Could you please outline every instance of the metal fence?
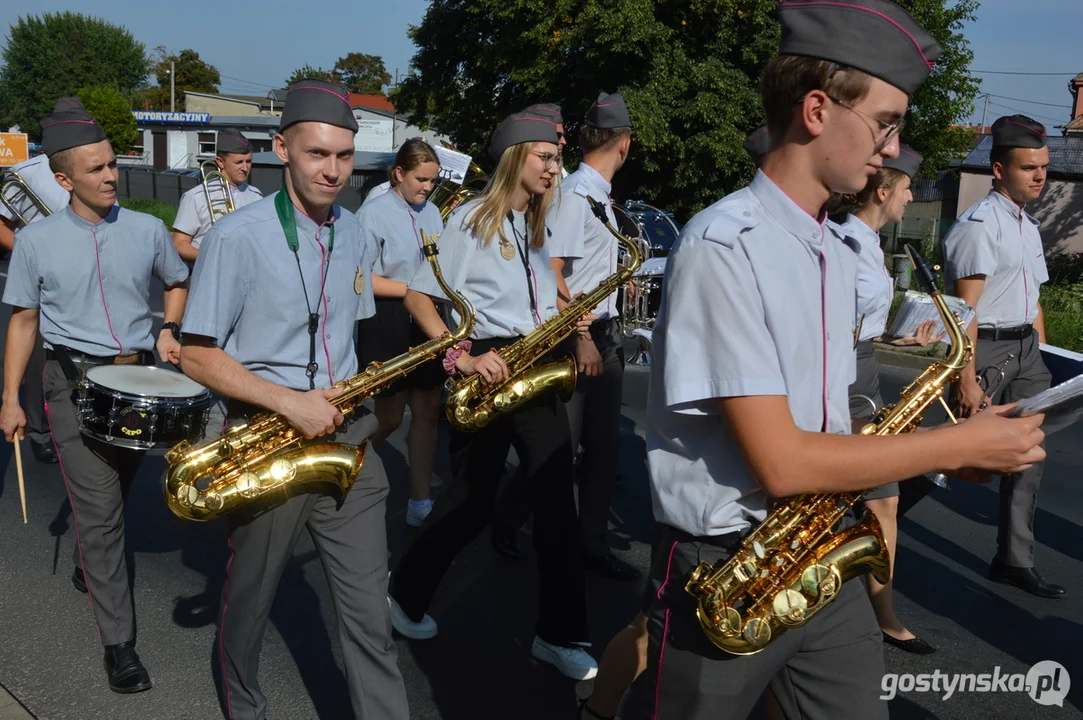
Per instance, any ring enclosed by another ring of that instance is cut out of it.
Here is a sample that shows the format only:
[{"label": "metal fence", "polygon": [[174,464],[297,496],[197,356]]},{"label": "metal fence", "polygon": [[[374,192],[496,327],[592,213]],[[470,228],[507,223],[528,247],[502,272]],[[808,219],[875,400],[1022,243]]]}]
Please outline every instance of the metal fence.
[{"label": "metal fence", "polygon": [[[181,174],[176,171],[161,171],[145,168],[123,168],[119,169],[118,190],[119,199],[152,199],[175,207],[179,205],[181,194],[201,183],[197,170],[193,175]],[[338,197],[337,204],[352,212],[357,210],[370,189],[386,180],[386,172],[355,171]],[[284,169],[280,167],[253,167],[249,182],[268,196],[284,186]]]}]

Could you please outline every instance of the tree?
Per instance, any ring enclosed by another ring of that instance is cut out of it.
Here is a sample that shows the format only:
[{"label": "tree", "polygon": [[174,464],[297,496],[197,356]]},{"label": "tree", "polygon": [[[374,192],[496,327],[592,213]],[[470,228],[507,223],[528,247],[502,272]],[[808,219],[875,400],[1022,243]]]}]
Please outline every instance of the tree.
[{"label": "tree", "polygon": [[355,52],[338,59],[333,71],[339,79],[351,92],[366,94],[383,94],[383,86],[391,83],[391,75],[387,72],[382,57]]},{"label": "tree", "polygon": [[114,151],[118,155],[127,154],[139,136],[136,120],[130,109],[129,102],[118,90],[110,86],[100,86],[78,90],[78,95],[84,106],[102,128],[110,141]]},{"label": "tree", "polygon": [[950,127],[960,123],[972,113],[980,82],[971,75],[968,68],[974,56],[963,33],[965,23],[975,21],[979,0],[956,0],[951,7],[946,7],[945,0],[896,0],[942,45],[943,51],[929,78],[912,97],[902,140],[923,155],[923,170],[927,175],[946,168],[951,160],[964,157],[971,150],[974,137],[973,130]]},{"label": "tree", "polygon": [[334,69],[328,70],[321,68],[315,68],[309,65],[306,65],[294,71],[292,75],[286,81],[287,87],[303,79],[317,79],[335,83],[342,82]]},{"label": "tree", "polygon": [[23,17],[11,26],[8,41],[2,52],[4,65],[0,70],[0,124],[4,127],[17,124],[36,141],[40,139],[39,120],[52,111],[58,97],[75,94],[82,87],[110,86],[126,96],[145,86],[149,65],[144,46],[125,29],[78,13],[63,12]]},{"label": "tree", "polygon": [[[534,102],[560,102],[570,140],[575,146],[576,124],[600,90],[623,93],[634,125],[632,154],[613,184],[615,197],[641,197],[675,212],[682,220],[747,182],[755,168],[741,146],[747,134],[764,123],[757,81],[767,63],[776,55],[780,32],[775,10],[778,0],[534,0],[433,0],[420,25],[411,27],[408,34],[418,49],[411,62],[418,74],[407,77],[392,94],[392,101],[411,123],[450,135],[457,147],[485,164],[488,139],[501,118]],[[906,136],[935,163],[958,149],[957,135],[943,129],[968,113],[973,84],[964,71],[970,54],[959,27],[971,17],[975,0],[957,0],[951,10],[943,8],[947,0],[902,0],[947,48],[948,68],[938,70],[915,99]]]},{"label": "tree", "polygon": [[156,78],[158,85],[147,90],[143,95],[153,109],[168,109],[170,104],[170,69],[174,69],[176,75],[173,88],[175,98],[178,103],[183,101],[184,91],[189,91],[216,94],[221,80],[218,69],[201,59],[196,50],[186,49],[173,54],[164,46],[159,46],[154,49],[157,56],[152,72]]}]

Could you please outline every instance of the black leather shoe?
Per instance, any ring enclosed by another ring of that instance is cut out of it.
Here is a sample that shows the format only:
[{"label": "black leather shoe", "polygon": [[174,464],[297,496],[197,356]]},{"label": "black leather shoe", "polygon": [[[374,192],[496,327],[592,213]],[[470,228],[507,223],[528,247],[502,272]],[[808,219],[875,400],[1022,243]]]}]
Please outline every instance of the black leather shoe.
[{"label": "black leather shoe", "polygon": [[904,640],[896,638],[884,632],[882,632],[884,642],[907,652],[915,654],[932,654],[936,652],[935,648],[917,637]]},{"label": "black leather shoe", "polygon": [[39,443],[32,440],[30,443],[33,455],[38,462],[46,464],[54,464],[58,462],[58,457],[52,443]]},{"label": "black leather shoe", "polygon": [[509,558],[517,560],[523,557],[524,553],[514,535],[507,537],[496,531],[493,531],[491,538],[492,547],[497,553]]},{"label": "black leather shoe", "polygon": [[626,562],[611,554],[602,557],[586,558],[585,569],[608,578],[623,581],[632,581],[640,578],[641,572]]},{"label": "black leather shoe", "polygon": [[994,560],[990,569],[989,578],[995,582],[1014,585],[1035,596],[1050,598],[1062,598],[1066,593],[1065,588],[1047,581],[1041,576],[1035,568],[1021,568],[1008,566]]},{"label": "black leather shoe", "polygon": [[73,572],[71,580],[74,587],[80,592],[85,594],[88,592],[85,580],[85,576],[82,568],[76,566]]},{"label": "black leather shoe", "polygon": [[105,668],[107,672],[110,689],[115,692],[125,694],[141,692],[150,689],[152,686],[149,674],[140,661],[132,642],[126,642],[118,645],[106,646],[104,660]]}]

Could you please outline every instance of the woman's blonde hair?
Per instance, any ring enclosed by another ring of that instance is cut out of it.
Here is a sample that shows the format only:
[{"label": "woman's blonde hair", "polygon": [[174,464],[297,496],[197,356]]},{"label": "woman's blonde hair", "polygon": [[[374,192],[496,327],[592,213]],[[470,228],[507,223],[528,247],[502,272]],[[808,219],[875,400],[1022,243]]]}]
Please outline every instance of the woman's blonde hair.
[{"label": "woman's blonde hair", "polygon": [[881,187],[892,189],[897,187],[907,175],[899,170],[881,167],[869,180],[865,188],[857,193],[847,194],[833,194],[829,202],[828,211],[829,215],[854,213],[866,207],[872,202],[877,190]]},{"label": "woman's blonde hair", "polygon": [[[508,242],[502,225],[512,206],[512,197],[520,186],[523,168],[536,143],[528,142],[511,146],[504,151],[496,168],[488,183],[479,196],[477,203],[464,223],[487,247],[496,235],[503,242]],[[541,195],[531,195],[526,211],[527,225],[531,248],[539,248],[544,245],[546,230],[545,218],[554,194],[548,191]]]}]

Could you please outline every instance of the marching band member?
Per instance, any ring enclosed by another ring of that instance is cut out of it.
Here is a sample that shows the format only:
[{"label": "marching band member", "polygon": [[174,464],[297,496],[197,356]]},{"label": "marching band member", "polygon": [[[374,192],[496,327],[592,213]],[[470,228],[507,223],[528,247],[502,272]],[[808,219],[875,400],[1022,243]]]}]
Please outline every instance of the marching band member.
[{"label": "marching band member", "polygon": [[1022,468],[1042,458],[1040,418],[1006,419],[997,412],[982,413],[967,423],[927,432],[884,436],[851,435],[847,390],[854,377],[853,333],[856,286],[856,247],[823,224],[824,206],[833,192],[858,192],[885,159],[898,156],[897,136],[911,95],[926,78],[941,48],[902,8],[886,0],[855,0],[849,3],[791,0],[778,6],[782,32],[779,56],[767,66],[760,87],[773,146],[751,184],[700,212],[685,227],[670,256],[657,324],[647,420],[647,445],[655,518],[661,525],[648,596],[649,665],[633,686],[626,718],[745,718],[769,684],[784,715],[791,718],[887,718],[886,704],[879,698],[884,666],[881,635],[861,584],[845,582],[835,600],[802,626],[788,631],[758,653],[733,656],[710,642],[696,615],[696,600],[684,587],[697,564],[723,562],[749,530],[765,519],[772,499],[807,493],[863,490],[945,467]]},{"label": "marching band member", "polygon": [[[49,431],[45,414],[42,378],[45,361],[45,351],[42,342],[35,340],[34,349],[27,368],[24,391],[27,417],[26,433],[34,456],[41,463],[57,463],[57,456]],[[70,194],[56,180],[46,155],[43,153],[11,167],[47,207],[50,213],[57,212],[69,204]],[[0,203],[0,246],[7,252],[12,252],[20,221],[5,204]],[[8,200],[28,225],[47,217],[24,193],[8,195]],[[86,112],[78,97],[61,97],[54,110],[76,109]]]},{"label": "marching band member", "polygon": [[[216,165],[228,180],[235,209],[263,199],[263,192],[247,182],[251,172],[253,152],[250,141],[237,128],[226,128],[218,131],[216,139]],[[201,182],[187,191],[181,197],[176,217],[173,224],[173,242],[180,256],[191,266],[196,260],[201,242],[213,225],[207,198],[208,191]],[[220,183],[212,182],[209,189],[210,198],[217,204],[226,200]]]},{"label": "marching band member", "polygon": [[[584,539],[585,568],[615,580],[634,580],[641,574],[634,567],[613,555],[608,542],[609,511],[619,457],[621,403],[624,368],[624,354],[615,293],[596,308],[589,335],[578,335],[575,347],[578,375],[576,391],[566,405],[573,448],[584,448],[575,471],[578,484],[579,517]],[[620,244],[592,212],[587,197],[606,205],[612,226],[618,225],[609,201],[612,180],[627,159],[631,145],[631,121],[622,96],[602,92],[588,111],[580,131],[580,146],[585,156],[578,169],[563,181],[560,195],[549,211],[547,223],[552,233],[548,243],[551,265],[556,274],[558,289],[558,308],[562,310],[576,294],[587,293],[616,271]],[[514,486],[505,488],[493,531],[495,546],[514,542],[515,535],[529,512],[525,490],[517,491]],[[513,476],[512,483],[523,482],[522,473]]]},{"label": "marching band member", "polygon": [[[922,162],[921,156],[904,144],[900,144],[899,156],[885,159],[882,166],[858,194],[837,196],[838,212],[847,212],[846,220],[839,227],[839,231],[860,244],[857,284],[858,341],[856,347],[856,379],[847,392],[850,397],[860,395],[870,399],[875,406],[860,414],[855,420],[868,420],[884,404],[879,387],[879,367],[873,343],[884,335],[894,292],[894,280],[887,271],[880,243],[880,229],[887,224],[901,222],[906,205],[912,200],[911,183]],[[911,653],[926,654],[936,651],[934,647],[913,635],[895,616],[892,598],[892,580],[885,585],[870,575],[867,588],[885,642]],[[863,501],[866,507],[877,516],[887,543],[893,574],[897,542],[897,511],[899,499],[899,482],[879,486],[864,496]],[[937,321],[927,320],[920,324],[916,335],[893,339],[888,343],[897,346],[928,346],[942,339],[946,333],[934,337]]]},{"label": "marching band member", "polygon": [[[394,628],[413,639],[433,638],[437,632],[436,622],[427,613],[434,593],[455,557],[489,524],[509,448],[514,445],[525,471],[535,520],[534,537],[540,580],[538,621],[532,656],[557,667],[564,675],[578,680],[593,677],[598,666],[583,647],[589,644],[581,544],[572,486],[572,451],[566,411],[555,393],[549,392],[494,420],[483,429],[470,433],[452,429],[450,443],[454,485],[442,492],[422,531],[393,573],[389,598]],[[449,350],[443,363],[448,372],[480,373],[488,384],[506,381],[509,369],[497,353],[557,314],[557,287],[547,251],[546,200],[558,169],[557,138],[553,122],[525,112],[511,115],[495,131],[489,153],[499,163],[484,192],[455,211],[440,241],[441,265],[449,286],[457,289],[472,303],[477,317],[474,339]],[[422,268],[411,282],[404,302],[427,336],[436,337],[448,330],[433,302],[446,300],[431,271]]]},{"label": "marching band member", "polygon": [[[334,384],[357,373],[357,360],[353,339],[355,321],[373,315],[370,264],[356,217],[333,203],[353,172],[354,136],[358,128],[344,86],[308,78],[291,85],[273,148],[286,165],[285,189],[222,218],[205,238],[192,280],[192,301],[185,314],[182,355],[184,372],[228,399],[228,422],[245,421],[263,408],[280,414],[307,438],[328,435],[336,442],[359,445],[374,433],[377,424],[371,416],[355,415],[347,420],[329,400],[339,393]],[[378,455],[370,451],[340,508],[328,494],[296,494],[271,507],[243,507],[227,516],[230,550],[219,620],[216,660],[221,668],[222,695],[229,718],[265,718],[267,701],[258,682],[258,662],[276,588],[302,530],[307,528],[319,552],[333,596],[352,706],[356,719],[405,720],[409,711],[388,619],[385,508],[389,484]]]},{"label": "marching band member", "polygon": [[[428,339],[413,321],[403,302],[408,283],[422,267],[430,271],[424,256],[421,232],[427,233],[435,242],[444,228],[439,209],[427,201],[440,167],[438,156],[423,138],[407,140],[398,151],[390,173],[393,183],[392,190],[365,204],[356,214],[373,261],[372,273],[376,312],[374,317],[361,321],[358,328],[358,356],[362,367],[398,356]],[[407,375],[375,400],[375,413],[380,426],[372,444],[381,443],[400,426],[408,398],[411,410],[408,446],[411,496],[407,506],[406,523],[418,528],[431,511],[430,489],[436,449],[443,386],[447,377],[439,360],[434,361]]]},{"label": "marching band member", "polygon": [[[177,364],[180,346],[172,331],[183,312],[187,270],[170,242],[166,226],[154,217],[115,206],[117,179],[116,158],[103,130],[89,114],[75,108],[57,111],[42,120],[44,150],[58,183],[71,194],[70,204],[19,232],[2,301],[13,306],[5,352],[4,392],[0,423],[8,440],[22,433],[27,421],[18,401],[18,392],[39,326],[46,348],[44,387],[50,423],[71,505],[81,563],[72,582],[87,589],[105,653],[105,666],[110,689],[121,694],[150,689],[151,679],[135,651],[135,620],[124,547],[124,500],[144,453],[106,444],[81,434],[72,392],[86,369],[103,364],[154,364],[154,347],[162,359]],[[165,324],[155,344],[148,296],[152,274],[166,285],[164,304]]]},{"label": "marching band member", "polygon": [[[963,417],[973,415],[980,407],[984,392],[978,381],[979,374],[1001,366],[1011,353],[1014,357],[1004,369],[1005,377],[989,402],[1017,402],[1050,388],[1051,376],[1042,359],[1039,344],[1046,341],[1039,286],[1049,280],[1038,223],[1024,208],[1039,198],[1046,181],[1049,161],[1045,126],[1021,114],[999,118],[992,126],[993,146],[990,158],[994,179],[991,191],[961,214],[944,239],[947,277],[954,285],[954,292],[977,311],[969,332],[975,343],[975,359],[963,372],[956,389]],[[1033,522],[1043,466],[1037,463],[1024,472],[1001,477],[998,549],[988,575],[994,581],[1013,584],[1036,596],[1055,598],[1064,596],[1065,588],[1045,580],[1035,567]]]}]

